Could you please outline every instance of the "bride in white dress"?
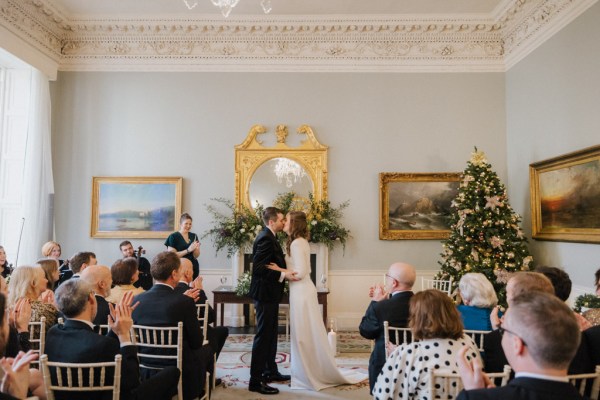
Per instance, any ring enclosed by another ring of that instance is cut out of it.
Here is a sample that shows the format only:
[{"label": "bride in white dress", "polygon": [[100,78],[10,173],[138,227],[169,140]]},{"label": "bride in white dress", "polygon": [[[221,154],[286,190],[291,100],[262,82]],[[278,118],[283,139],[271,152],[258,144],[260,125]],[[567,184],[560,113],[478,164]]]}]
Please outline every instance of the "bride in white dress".
[{"label": "bride in white dress", "polygon": [[[367,379],[367,375],[353,370],[342,371],[337,367],[335,359],[328,342],[326,329],[323,322],[317,297],[317,290],[311,279],[310,250],[308,240],[308,230],[305,212],[293,211],[287,214],[284,231],[288,234],[286,263],[287,271],[292,270],[297,272],[296,277],[298,281],[289,281],[291,354],[291,389],[306,389],[319,391],[326,388],[343,384],[354,384]],[[278,271],[283,270],[272,263],[269,268]]]}]

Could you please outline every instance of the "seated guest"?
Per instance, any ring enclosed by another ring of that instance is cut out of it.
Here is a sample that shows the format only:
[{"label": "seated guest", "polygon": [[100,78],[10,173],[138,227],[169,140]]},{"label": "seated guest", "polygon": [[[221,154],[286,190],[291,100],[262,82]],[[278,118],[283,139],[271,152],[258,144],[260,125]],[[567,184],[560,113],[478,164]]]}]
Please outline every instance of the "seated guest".
[{"label": "seated guest", "polygon": [[133,292],[134,297],[135,296],[145,291],[144,289],[136,287],[133,284],[138,281],[139,275],[138,264],[136,259],[132,257],[117,260],[111,267],[112,282],[115,285],[110,292],[110,295],[106,297],[107,301],[115,304],[119,303],[124,294],[129,291]]},{"label": "seated guest", "polygon": [[69,270],[63,270],[61,267],[61,272],[59,281],[59,285],[71,278],[74,277],[78,278],[83,270],[89,266],[97,264],[96,255],[92,252],[78,252],[67,262]]},{"label": "seated guest", "polygon": [[467,346],[469,350],[466,356],[469,360],[476,359],[481,363],[479,352],[476,345],[470,337],[463,334],[463,328],[460,316],[452,300],[447,294],[435,289],[430,289],[414,294],[410,301],[410,309],[409,326],[412,332],[414,342],[398,346],[388,358],[377,380],[372,392],[375,399],[432,399],[429,389],[429,373],[431,369],[444,369],[457,372],[456,357],[461,348]]},{"label": "seated guest", "polygon": [[406,327],[408,323],[409,307],[409,302],[413,294],[412,290],[416,277],[414,266],[404,263],[394,263],[389,267],[383,287],[379,286],[372,288],[371,301],[359,326],[360,335],[368,339],[375,340],[375,344],[369,360],[369,377],[370,391],[372,392],[376,380],[385,362],[384,324],[386,320],[391,327]]},{"label": "seated guest", "polygon": [[[561,300],[565,302],[567,301],[570,295],[572,286],[572,282],[569,276],[565,271],[555,267],[540,266],[535,269],[535,271],[543,274],[548,278],[549,278],[553,285],[555,295]],[[582,331],[591,327],[591,324],[582,316],[576,313],[575,316],[578,321],[580,328]]]},{"label": "seated guest", "polygon": [[2,278],[6,278],[11,274],[12,270],[12,266],[8,263],[5,250],[4,247],[0,246],[0,275]]},{"label": "seated guest", "polygon": [[131,242],[127,240],[120,243],[120,248],[123,258],[134,257],[138,263],[139,277],[138,281],[134,283],[134,287],[140,287],[145,290],[148,290],[153,284],[152,277],[150,271],[150,264],[148,260],[140,254],[137,255]]},{"label": "seated guest", "polygon": [[[49,361],[73,363],[113,362],[116,354],[122,354],[121,375],[121,399],[170,399],[175,392],[180,372],[174,367],[166,368],[147,381],[140,382],[140,372],[136,346],[131,342],[130,331],[133,324],[131,313],[135,307],[131,306],[132,295],[124,297],[123,302],[115,306],[109,318],[110,333],[106,336],[93,332],[93,322],[98,307],[92,287],[83,279],[73,279],[64,283],[57,289],[56,296],[58,307],[67,319],[63,325],[54,326],[48,333],[46,340],[46,351]],[[58,392],[56,399],[79,399],[83,397],[80,393]],[[97,399],[112,398],[112,393],[103,392],[85,394],[86,399]]]},{"label": "seated guest", "polygon": [[[208,300],[203,288],[202,281],[202,277],[200,276],[193,280],[193,267],[192,262],[185,258],[180,258],[180,273],[181,277],[179,282],[175,287],[175,291],[184,294],[191,288],[196,290],[199,293],[194,298],[196,304],[205,304]],[[208,325],[206,334],[209,344],[212,348],[218,358],[228,336],[229,332],[228,327],[218,326],[214,326]],[[215,322],[216,318],[215,312],[209,304],[208,319],[208,323],[211,324]]]},{"label": "seated guest", "polygon": [[46,280],[48,281],[46,290],[40,295],[40,300],[46,302],[54,304],[54,289],[59,278],[59,265],[57,260],[52,258],[45,259],[37,260],[36,264],[40,266],[44,271]]},{"label": "seated guest", "polygon": [[[6,296],[0,292],[0,368],[3,372],[2,384],[0,394],[0,400],[9,400],[22,399],[26,398],[29,390],[35,395],[45,400],[45,393],[41,376],[38,370],[30,370],[29,367],[30,362],[38,359],[38,354],[31,351],[26,352],[28,353],[21,352],[10,358],[5,358],[5,349],[8,339],[8,328],[6,314]],[[34,381],[36,385],[33,386]]]},{"label": "seated guest", "polygon": [[[538,291],[550,294],[554,294],[554,289],[551,282],[547,277],[540,273],[526,271],[528,272],[518,272],[512,275],[509,279],[506,286],[506,295],[508,306],[511,306],[512,299],[521,294],[528,292]],[[501,345],[501,336],[498,327],[500,324],[500,318],[498,314],[497,307],[495,307],[490,316],[492,327],[495,330],[485,336],[484,343],[484,364],[486,372],[502,372],[504,367],[508,363]]]},{"label": "seated guest", "polygon": [[203,346],[203,338],[197,317],[194,301],[190,298],[174,291],[174,288],[180,280],[180,261],[178,255],[172,252],[160,252],[153,260],[151,266],[151,273],[155,283],[151,289],[135,297],[135,301],[139,301],[140,305],[133,311],[133,318],[135,324],[149,326],[177,326],[178,322],[183,322],[183,369],[182,373],[183,395],[185,400],[201,397],[207,372],[212,373],[214,352],[209,346]]},{"label": "seated guest", "polygon": [[[592,326],[596,326],[600,325],[600,308],[593,308],[583,312],[582,315],[585,319],[589,321]],[[595,274],[595,283],[596,295],[600,297],[600,269],[598,269]]]},{"label": "seated guest", "polygon": [[81,274],[81,278],[89,284],[91,285],[92,289],[95,293],[97,304],[97,312],[93,322],[96,325],[104,325],[108,324],[108,316],[110,312],[109,304],[106,299],[111,293],[112,279],[111,271],[107,266],[99,265],[94,265],[86,268]]},{"label": "seated guest", "polygon": [[516,373],[515,378],[506,386],[495,388],[488,377],[484,374],[479,360],[466,360],[463,355],[472,352],[469,348],[462,350],[458,359],[459,370],[465,389],[458,396],[458,400],[496,399],[527,400],[531,399],[558,400],[568,399],[573,400],[584,399],[567,380],[567,369],[579,345],[580,335],[578,324],[571,310],[552,294],[533,291],[524,293],[513,298],[499,329],[502,336],[502,346],[512,368]]},{"label": "seated guest", "polygon": [[465,330],[479,330],[488,331],[492,330],[490,319],[490,314],[492,310],[498,303],[498,299],[492,283],[481,273],[467,273],[460,278],[459,287],[460,295],[464,303],[457,306],[459,312],[461,316]]},{"label": "seated guest", "polygon": [[18,266],[12,273],[9,285],[9,292],[8,301],[9,307],[15,306],[19,300],[24,298],[28,299],[31,306],[31,322],[39,322],[42,316],[46,318],[45,327],[46,333],[52,325],[57,324],[58,315],[58,311],[52,303],[44,302],[39,300],[41,293],[47,289],[47,281],[44,270],[39,266]]}]

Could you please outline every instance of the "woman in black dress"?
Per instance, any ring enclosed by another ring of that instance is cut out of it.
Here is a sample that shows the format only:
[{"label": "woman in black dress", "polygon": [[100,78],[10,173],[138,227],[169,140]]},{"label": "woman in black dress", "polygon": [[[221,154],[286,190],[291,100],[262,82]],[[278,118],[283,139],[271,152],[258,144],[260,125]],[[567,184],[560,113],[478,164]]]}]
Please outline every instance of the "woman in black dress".
[{"label": "woman in black dress", "polygon": [[167,250],[176,253],[180,258],[184,257],[190,260],[193,265],[193,278],[195,279],[199,274],[199,264],[197,259],[200,254],[200,243],[198,239],[198,235],[190,231],[192,227],[192,218],[188,213],[183,213],[180,219],[180,230],[169,235],[164,244],[167,246]]},{"label": "woman in black dress", "polygon": [[7,278],[10,274],[12,271],[11,265],[8,262],[6,258],[6,253],[3,247],[1,245],[0,247],[0,274],[3,278]]}]

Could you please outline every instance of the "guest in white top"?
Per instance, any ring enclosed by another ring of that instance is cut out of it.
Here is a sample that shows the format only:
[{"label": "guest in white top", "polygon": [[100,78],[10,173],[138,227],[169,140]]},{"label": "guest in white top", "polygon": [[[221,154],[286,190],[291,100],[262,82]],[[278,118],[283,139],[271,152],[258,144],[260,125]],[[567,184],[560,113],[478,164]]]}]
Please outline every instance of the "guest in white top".
[{"label": "guest in white top", "polygon": [[116,304],[120,302],[125,293],[131,291],[134,296],[144,292],[144,289],[136,287],[132,285],[139,279],[139,273],[137,260],[132,257],[125,258],[117,260],[111,267],[111,273],[114,286],[111,290],[110,295],[105,299],[110,303]]},{"label": "guest in white top", "polygon": [[372,392],[374,399],[410,399],[431,400],[431,395],[429,391],[429,373],[431,369],[442,369],[457,373],[457,353],[466,345],[470,349],[466,355],[467,360],[480,359],[479,351],[471,338],[463,334],[463,327],[460,316],[453,302],[448,295],[435,289],[430,289],[414,294],[410,301],[410,311],[409,326],[412,332],[414,342],[398,346],[388,358],[376,382]]}]

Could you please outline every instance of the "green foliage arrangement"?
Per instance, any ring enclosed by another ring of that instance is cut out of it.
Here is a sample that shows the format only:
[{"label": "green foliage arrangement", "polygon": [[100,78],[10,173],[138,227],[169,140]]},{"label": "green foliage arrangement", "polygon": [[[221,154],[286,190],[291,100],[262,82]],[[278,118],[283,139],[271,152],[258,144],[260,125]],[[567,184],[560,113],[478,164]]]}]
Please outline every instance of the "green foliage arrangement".
[{"label": "green foliage arrangement", "polygon": [[213,198],[212,200],[227,208],[227,212],[223,212],[215,205],[210,205],[206,206],[207,210],[213,217],[213,228],[203,234],[202,238],[209,237],[213,240],[217,253],[223,249],[227,249],[227,256],[231,257],[234,253],[243,248],[251,246],[256,237],[263,227],[262,217],[263,209],[258,203],[254,210],[244,206],[240,210],[236,209],[235,205],[232,201],[222,198]]},{"label": "green foliage arrangement", "polygon": [[579,313],[582,312],[582,308],[600,308],[600,297],[594,294],[585,294],[579,296],[576,298],[574,310]]},{"label": "green foliage arrangement", "polygon": [[[237,284],[235,288],[236,295],[243,297],[249,295],[250,288],[252,276],[252,273],[249,271],[245,271],[238,279]],[[284,293],[287,294],[289,293],[289,282],[285,279]]]},{"label": "green foliage arrangement", "polygon": [[500,305],[506,305],[505,287],[510,274],[517,271],[528,270],[533,260],[529,252],[524,234],[520,227],[521,217],[515,213],[509,203],[505,187],[491,167],[483,153],[476,148],[461,177],[462,181],[457,196],[451,203],[452,212],[449,218],[451,230],[449,238],[442,242],[443,248],[441,266],[441,271],[437,274],[437,278],[446,280],[452,277],[455,290],[460,279],[467,272],[479,272],[484,274],[493,285],[498,295]]},{"label": "green foliage arrangement", "polygon": [[285,213],[295,210],[301,210],[307,212],[307,219],[310,235],[310,242],[317,243],[324,243],[331,251],[339,242],[345,248],[346,243],[350,235],[350,231],[343,226],[341,222],[343,215],[343,210],[349,206],[349,201],[345,201],[337,207],[333,207],[330,201],[326,200],[317,201],[310,192],[307,203],[297,199],[295,192],[287,192],[279,195],[273,204]]}]

